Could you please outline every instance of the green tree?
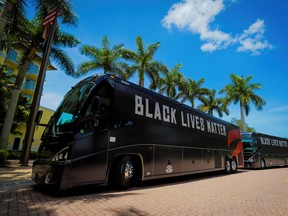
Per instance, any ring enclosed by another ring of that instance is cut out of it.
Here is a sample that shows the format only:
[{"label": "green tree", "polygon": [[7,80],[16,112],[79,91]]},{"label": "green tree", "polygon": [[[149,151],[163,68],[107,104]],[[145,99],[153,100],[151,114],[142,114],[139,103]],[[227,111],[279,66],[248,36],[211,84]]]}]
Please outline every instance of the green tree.
[{"label": "green tree", "polygon": [[76,25],[77,21],[77,17],[72,8],[71,0],[44,0],[46,1],[40,0],[6,0],[1,12],[0,17],[0,45],[2,42],[2,37],[4,36],[4,32],[8,33],[7,32],[11,35],[20,30],[21,32],[22,27],[21,23],[24,18],[25,20],[26,14],[26,10],[28,3],[32,3],[35,8],[37,13],[37,17],[42,21],[47,13],[51,8],[55,7],[61,11],[63,17],[62,22],[64,24],[69,24]]},{"label": "green tree", "polygon": [[[231,123],[236,125],[240,128],[242,128],[242,121],[238,119],[235,117],[231,119]],[[247,132],[256,132],[256,129],[252,127],[249,127],[247,123],[246,122],[246,126]]]},{"label": "green tree", "polygon": [[[7,67],[8,66],[0,64],[0,99],[1,97],[0,104],[0,129],[1,131],[2,127],[7,109],[8,107],[8,102],[11,95],[11,90],[13,89],[14,83],[12,80],[16,77],[7,73]],[[12,126],[11,133],[21,135],[20,131],[18,129],[21,123],[25,123],[27,119],[29,114],[28,107],[28,100],[27,98],[20,95],[19,101],[17,106],[15,115],[14,120]]]},{"label": "green tree", "polygon": [[158,84],[159,92],[161,94],[166,94],[169,98],[177,100],[178,99],[179,99],[178,91],[179,87],[183,81],[184,79],[183,74],[179,71],[182,66],[182,64],[177,64],[179,65],[174,66],[172,70],[165,73],[165,75],[162,79],[161,77]]},{"label": "green tree", "polygon": [[110,42],[107,36],[102,37],[102,48],[98,48],[94,46],[88,45],[83,45],[80,49],[81,54],[86,56],[91,59],[91,60],[81,63],[78,67],[78,74],[81,75],[85,74],[90,71],[94,70],[103,69],[104,73],[105,74],[109,72],[122,78],[127,79],[127,75],[126,71],[128,68],[128,64],[124,63],[126,62],[121,61],[122,57],[122,54],[123,44],[116,45],[112,47],[112,50],[110,47]]},{"label": "green tree", "polygon": [[136,39],[137,51],[135,52],[131,50],[127,49],[122,49],[122,54],[123,58],[134,63],[134,65],[130,66],[129,71],[127,71],[128,75],[128,77],[131,77],[134,73],[138,72],[138,76],[139,84],[140,86],[144,87],[144,79],[145,75],[147,76],[150,81],[151,85],[150,84],[151,88],[156,88],[157,84],[158,81],[160,76],[159,73],[167,71],[167,68],[163,64],[158,61],[153,61],[154,56],[160,45],[160,42],[153,44],[148,45],[147,48],[145,46],[140,36],[139,35]]},{"label": "green tree", "polygon": [[203,97],[209,93],[209,90],[206,88],[201,87],[205,81],[205,79],[203,78],[198,81],[195,81],[190,78],[187,79],[189,80],[184,80],[180,85],[180,90],[179,97],[182,98],[180,103],[183,103],[188,100],[193,108],[195,107],[195,100],[197,99],[203,102]]},{"label": "green tree", "polygon": [[6,112],[7,106],[7,101],[9,97],[11,91],[10,91],[14,84],[11,80],[15,77],[14,76],[7,73],[7,66],[2,64],[0,66],[0,99],[1,97],[0,104],[0,117],[2,121],[4,119],[4,115],[2,115]]},{"label": "green tree", "polygon": [[[23,56],[20,61],[20,65],[15,84],[9,104],[1,134],[0,145],[0,149],[5,147],[8,143],[9,136],[16,108],[24,78],[29,65],[38,52],[43,54],[45,47],[45,42],[42,37],[43,31],[42,21],[48,10],[48,4],[50,8],[54,6],[62,11],[62,23],[75,24],[76,15],[73,12],[69,1],[51,0],[49,1],[38,1],[44,3],[38,6],[36,19],[30,21],[24,18],[20,21],[21,29],[19,29],[12,35],[8,33],[4,35],[1,46],[7,45],[14,47],[21,46],[26,48]],[[80,43],[73,35],[62,32],[57,28],[53,43],[50,56],[54,61],[66,74],[74,76],[77,75],[74,69],[74,64],[67,54],[60,47],[74,47]]]},{"label": "green tree", "polygon": [[6,0],[5,4],[4,5],[0,14],[0,44],[2,43],[2,39],[4,32],[8,30],[8,29],[13,30],[17,29],[21,27],[19,20],[21,20],[25,17],[26,11],[25,9],[27,1],[23,0]]},{"label": "green tree", "polygon": [[240,105],[242,132],[246,132],[247,130],[246,128],[245,115],[248,116],[250,109],[250,103],[252,102],[255,106],[257,110],[262,110],[264,105],[266,104],[265,100],[259,96],[255,94],[255,90],[258,90],[262,88],[262,85],[259,83],[250,83],[252,76],[249,76],[246,78],[242,76],[241,77],[231,73],[230,78],[232,83],[225,86],[220,92],[221,93],[226,93],[226,97],[225,98],[227,105],[231,103],[232,102],[235,104],[240,103]]},{"label": "green tree", "polygon": [[227,115],[229,115],[229,110],[228,110],[224,100],[223,98],[216,98],[216,90],[210,90],[207,97],[202,97],[202,102],[203,104],[198,106],[197,108],[204,112],[206,112],[211,115],[213,115],[214,111],[216,111],[218,113],[219,117],[223,117],[223,112]]}]

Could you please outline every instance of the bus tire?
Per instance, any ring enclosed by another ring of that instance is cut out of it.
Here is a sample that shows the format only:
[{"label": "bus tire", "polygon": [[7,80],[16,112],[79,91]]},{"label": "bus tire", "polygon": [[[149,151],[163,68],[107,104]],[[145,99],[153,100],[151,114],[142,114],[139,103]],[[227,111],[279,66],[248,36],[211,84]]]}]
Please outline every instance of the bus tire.
[{"label": "bus tire", "polygon": [[265,169],[266,168],[266,164],[265,159],[262,158],[260,161],[260,167],[261,169]]},{"label": "bus tire", "polygon": [[238,166],[237,161],[235,157],[234,156],[231,160],[231,171],[232,173],[236,173],[238,168]]},{"label": "bus tire", "polygon": [[224,170],[226,174],[230,174],[231,172],[231,162],[229,158],[227,157],[226,157],[224,166]]},{"label": "bus tire", "polygon": [[114,168],[113,182],[114,184],[113,185],[118,189],[124,190],[128,188],[134,183],[135,177],[135,166],[134,161],[133,161],[131,156],[127,155],[126,155],[117,160],[117,161]]}]

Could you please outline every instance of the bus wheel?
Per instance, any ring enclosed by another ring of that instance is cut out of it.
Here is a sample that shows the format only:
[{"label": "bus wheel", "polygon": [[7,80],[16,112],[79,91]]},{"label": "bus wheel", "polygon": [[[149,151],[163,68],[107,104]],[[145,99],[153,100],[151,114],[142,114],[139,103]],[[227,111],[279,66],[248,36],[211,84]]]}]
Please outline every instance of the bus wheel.
[{"label": "bus wheel", "polygon": [[231,161],[231,172],[233,173],[237,172],[238,167],[236,158],[234,156]]},{"label": "bus wheel", "polygon": [[131,156],[125,155],[127,156],[122,157],[117,163],[114,172],[115,170],[114,178],[115,176],[114,182],[119,189],[125,189],[129,188],[132,184],[134,180],[134,165]]},{"label": "bus wheel", "polygon": [[229,158],[227,157],[225,160],[225,169],[224,170],[226,174],[232,173],[231,172],[231,162]]},{"label": "bus wheel", "polygon": [[260,162],[260,167],[261,169],[265,169],[266,168],[266,164],[264,159],[261,159]]}]

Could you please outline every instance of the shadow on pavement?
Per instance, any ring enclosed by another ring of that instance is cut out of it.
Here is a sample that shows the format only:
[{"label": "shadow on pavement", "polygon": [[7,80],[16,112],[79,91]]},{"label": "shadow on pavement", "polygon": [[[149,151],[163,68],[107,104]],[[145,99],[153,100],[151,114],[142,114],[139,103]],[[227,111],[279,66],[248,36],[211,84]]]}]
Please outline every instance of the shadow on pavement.
[{"label": "shadow on pavement", "polygon": [[[156,187],[162,187],[181,184],[189,182],[195,182],[207,179],[216,178],[227,176],[223,171],[215,171],[213,172],[201,173],[182,176],[172,177],[167,178],[150,180],[142,182],[140,186],[135,186],[128,189],[124,191],[117,190],[112,188],[107,185],[90,185],[80,186],[74,187],[70,189],[62,191],[56,190],[52,190],[51,188],[38,185],[32,185],[33,189],[37,192],[39,192],[52,197],[58,197],[79,196],[93,194],[99,194],[107,196],[111,195],[111,196],[128,195],[137,194],[137,191],[140,190],[150,189]],[[249,170],[240,169],[239,171],[230,175],[237,175],[251,171]]]}]

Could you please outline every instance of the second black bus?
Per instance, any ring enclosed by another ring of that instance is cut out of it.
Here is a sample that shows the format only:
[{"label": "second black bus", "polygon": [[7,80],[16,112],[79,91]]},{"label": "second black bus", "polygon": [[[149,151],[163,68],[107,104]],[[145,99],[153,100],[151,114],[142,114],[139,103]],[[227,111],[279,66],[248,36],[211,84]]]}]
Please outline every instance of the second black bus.
[{"label": "second black bus", "polygon": [[260,133],[242,133],[242,138],[244,153],[244,164],[246,168],[261,168],[263,169],[267,167],[278,166],[283,166],[288,165],[288,139],[269,135]]}]

